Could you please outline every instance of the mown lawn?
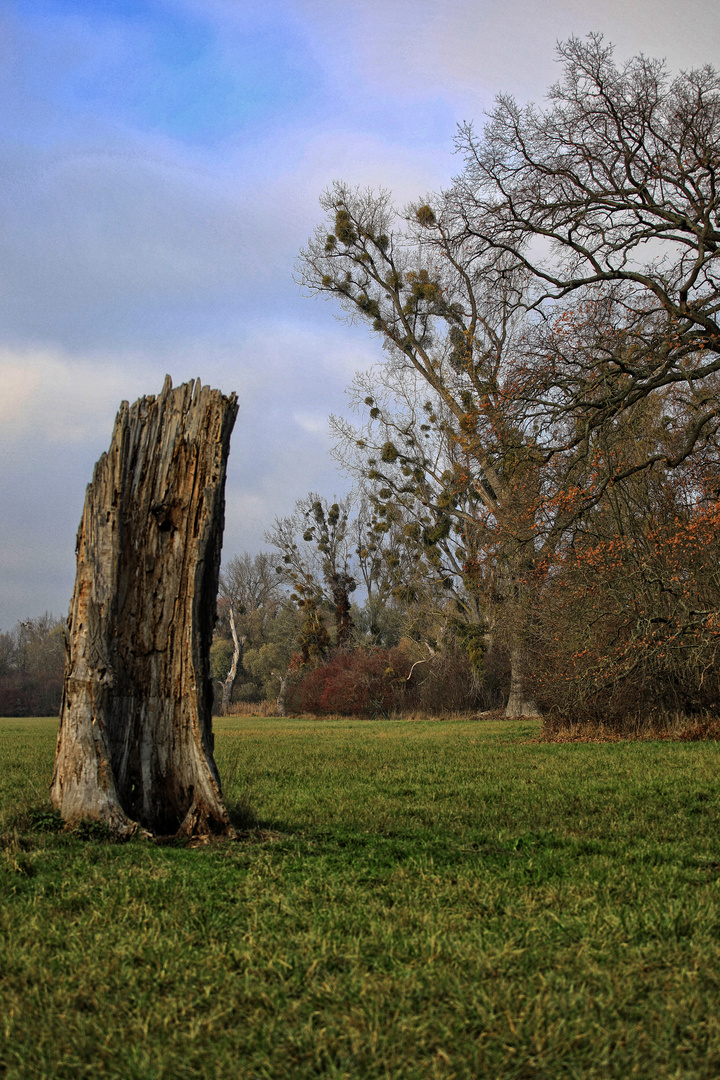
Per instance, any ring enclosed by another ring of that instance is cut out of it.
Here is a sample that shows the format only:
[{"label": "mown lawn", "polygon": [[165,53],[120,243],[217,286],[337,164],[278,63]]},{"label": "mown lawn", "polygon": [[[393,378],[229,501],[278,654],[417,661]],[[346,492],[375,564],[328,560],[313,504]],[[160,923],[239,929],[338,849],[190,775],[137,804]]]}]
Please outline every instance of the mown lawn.
[{"label": "mown lawn", "polygon": [[140,840],[117,845],[90,831],[64,834],[45,804],[57,726],[52,720],[0,720],[0,1076],[25,1080],[344,1077],[353,1078],[720,1078],[720,746],[716,743],[541,744],[535,723],[302,721],[234,718],[217,722],[216,758],[243,838],[203,847],[159,846]]}]

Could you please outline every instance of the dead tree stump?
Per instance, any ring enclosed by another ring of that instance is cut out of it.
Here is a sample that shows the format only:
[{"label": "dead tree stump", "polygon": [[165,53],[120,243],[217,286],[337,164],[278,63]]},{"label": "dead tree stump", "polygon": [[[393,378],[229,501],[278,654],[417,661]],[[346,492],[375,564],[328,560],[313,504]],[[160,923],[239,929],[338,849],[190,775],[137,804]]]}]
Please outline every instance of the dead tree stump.
[{"label": "dead tree stump", "polygon": [[184,837],[232,832],[213,755],[209,653],[214,623],[223,527],[226,461],[237,408],[236,400],[195,381],[174,389],[168,376],[160,395],[141,398],[131,407],[124,401],[116,418],[110,450],[98,460],[87,493],[77,540],[77,574],[68,623],[67,660],[51,799],[67,822],[93,818],[106,823],[115,834],[128,835],[140,826],[152,834]]}]

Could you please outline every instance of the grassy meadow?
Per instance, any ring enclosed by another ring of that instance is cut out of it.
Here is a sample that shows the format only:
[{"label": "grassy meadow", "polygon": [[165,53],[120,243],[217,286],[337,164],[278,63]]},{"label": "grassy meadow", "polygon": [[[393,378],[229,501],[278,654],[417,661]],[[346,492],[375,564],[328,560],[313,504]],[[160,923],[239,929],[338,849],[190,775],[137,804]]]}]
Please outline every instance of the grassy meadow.
[{"label": "grassy meadow", "polygon": [[720,747],[718,743],[637,742],[544,744],[535,722],[367,722],[230,718],[216,721],[216,757],[241,839],[200,846],[110,842],[99,828],[62,832],[46,801],[57,727],[54,720],[0,720],[0,1073],[9,1080],[157,1080],[261,1078],[545,1078],[707,1078],[720,1077]]}]

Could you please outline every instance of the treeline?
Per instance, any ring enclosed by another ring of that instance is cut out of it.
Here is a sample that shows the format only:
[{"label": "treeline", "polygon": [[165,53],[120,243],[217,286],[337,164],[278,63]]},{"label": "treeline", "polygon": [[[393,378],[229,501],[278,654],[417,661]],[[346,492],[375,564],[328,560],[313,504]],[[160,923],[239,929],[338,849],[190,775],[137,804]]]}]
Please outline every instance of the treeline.
[{"label": "treeline", "polygon": [[353,499],[330,503],[313,494],[300,501],[293,516],[278,521],[267,537],[278,549],[274,554],[234,557],[222,571],[216,633],[211,653],[217,711],[243,711],[248,704],[268,703],[268,709],[291,713],[375,715],[414,711],[437,715],[451,711],[483,710],[501,706],[508,676],[507,661],[500,649],[487,649],[484,625],[467,622],[448,583],[432,572],[419,547],[412,545],[397,521],[391,524],[372,515],[367,502],[353,508]]},{"label": "treeline", "polygon": [[18,622],[11,632],[0,632],[0,716],[49,716],[58,714],[61,700],[65,658],[64,623],[46,612],[43,616]]},{"label": "treeline", "polygon": [[[619,67],[600,36],[561,45],[562,74],[543,109],[500,97],[482,134],[466,124],[457,135],[464,168],[449,188],[397,212],[388,194],[335,184],[320,200],[327,216],[301,257],[300,272],[308,292],[328,297],[380,338],[384,360],[356,380],[350,392],[360,422],[333,421],[340,464],[357,482],[352,508],[310,497],[269,534],[300,621],[287,683],[300,705],[337,700],[325,685],[349,680],[376,687],[373,650],[388,649],[385,682],[411,683],[395,649],[429,674],[442,660],[464,665],[473,706],[504,702],[507,716],[543,711],[562,723],[601,722],[617,726],[674,712],[696,714],[717,708],[720,655],[720,446],[720,77],[710,66],[671,79],[662,63],[640,55]],[[464,681],[454,674],[444,687],[447,698]]]},{"label": "treeline", "polygon": [[[516,641],[519,596],[505,598],[492,580],[457,573],[459,535],[418,531],[392,503],[378,516],[360,499],[331,504],[311,495],[269,533],[278,554],[232,559],[222,574],[219,621],[212,656],[219,704],[235,650],[238,670],[226,703],[272,701],[288,712],[382,716],[395,712],[431,714],[506,709],[513,689],[512,650]],[[530,565],[521,581],[525,629],[520,714],[538,713],[573,723],[601,723],[617,728],[679,713],[690,716],[716,711],[720,680],[720,506],[689,500],[683,508],[681,488],[660,484],[663,474],[644,471],[615,488],[606,506],[573,530],[572,543],[554,559]],[[230,612],[235,611],[237,651],[230,635]]]}]

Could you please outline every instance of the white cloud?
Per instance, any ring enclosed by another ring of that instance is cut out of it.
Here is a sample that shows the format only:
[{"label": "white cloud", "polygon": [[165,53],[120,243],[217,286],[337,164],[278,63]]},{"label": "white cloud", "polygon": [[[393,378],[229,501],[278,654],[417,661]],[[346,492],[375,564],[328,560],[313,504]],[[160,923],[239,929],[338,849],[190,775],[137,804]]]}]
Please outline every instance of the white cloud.
[{"label": "white cloud", "polygon": [[5,358],[0,352],[0,423],[6,430],[13,426],[22,419],[23,414],[37,391],[40,383],[40,373],[35,370],[29,370],[16,360]]},{"label": "white cloud", "polygon": [[105,366],[99,358],[84,361],[48,350],[5,351],[0,351],[0,415],[4,419],[0,435],[0,444],[32,439],[35,444],[49,443],[53,444],[84,443],[104,435],[109,442],[112,419],[121,400],[133,392],[141,378],[140,367],[124,358],[124,363]]},{"label": "white cloud", "polygon": [[306,433],[315,436],[320,436],[324,439],[328,437],[328,417],[325,415],[306,413],[308,412],[295,412],[292,416],[293,421]]}]

